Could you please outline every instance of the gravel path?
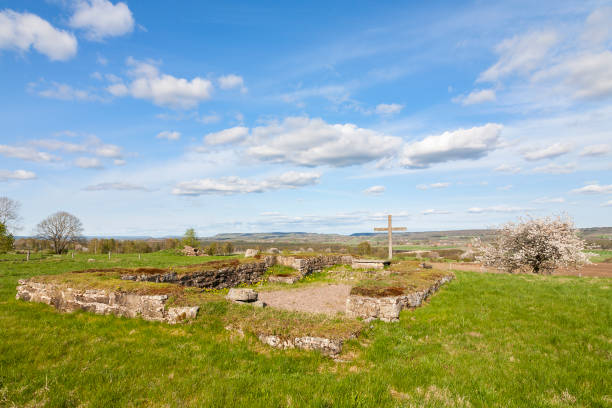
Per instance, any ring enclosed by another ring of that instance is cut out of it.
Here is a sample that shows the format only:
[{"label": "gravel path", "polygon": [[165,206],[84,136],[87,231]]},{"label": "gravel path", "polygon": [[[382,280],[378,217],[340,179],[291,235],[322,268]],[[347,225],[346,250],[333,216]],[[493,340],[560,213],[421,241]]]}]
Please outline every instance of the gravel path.
[{"label": "gravel path", "polygon": [[259,299],[268,304],[268,306],[283,309],[294,311],[300,311],[312,313],[322,313],[330,315],[334,315],[340,312],[345,313],[346,298],[347,300],[352,286],[340,284],[327,284],[329,285],[315,286],[297,289],[292,289],[264,292],[259,292]]}]

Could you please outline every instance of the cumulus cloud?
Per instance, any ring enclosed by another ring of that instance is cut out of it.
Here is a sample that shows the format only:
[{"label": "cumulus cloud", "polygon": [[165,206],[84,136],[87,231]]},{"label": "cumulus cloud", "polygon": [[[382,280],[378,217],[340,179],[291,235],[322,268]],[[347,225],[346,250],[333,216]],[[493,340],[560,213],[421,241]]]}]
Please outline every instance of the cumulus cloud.
[{"label": "cumulus cloud", "polygon": [[376,185],[365,189],[364,191],[363,189],[363,193],[367,195],[380,195],[384,193],[385,191],[385,187],[381,185]]},{"label": "cumulus cloud", "polygon": [[201,102],[211,98],[213,86],[210,80],[197,77],[190,80],[160,73],[155,63],[138,61],[129,56],[127,63],[131,68],[130,73],[132,80],[126,84],[122,82],[113,83],[106,88],[108,92],[117,97],[130,96],[134,98],[152,101],[155,105],[180,109],[186,109],[195,107]]},{"label": "cumulus cloud", "polygon": [[[52,82],[48,88],[36,91],[39,96],[50,99],[54,99],[66,101],[98,101],[103,99],[87,90],[75,88],[70,85],[62,83]],[[30,84],[29,90],[33,91],[40,86],[36,84]]]},{"label": "cumulus cloud", "polygon": [[424,184],[420,184],[415,187],[418,189],[423,190],[434,189],[438,189],[445,188],[450,186],[450,182],[436,182],[438,183]]},{"label": "cumulus cloud", "polygon": [[544,166],[536,167],[531,171],[535,173],[556,174],[568,174],[573,173],[576,169],[576,163],[559,164],[551,163]]},{"label": "cumulus cloud", "polygon": [[609,21],[612,21],[612,7],[602,7],[593,11],[588,17],[585,24],[585,28],[580,39],[587,43],[597,45],[605,43],[612,35],[612,27]]},{"label": "cumulus cloud", "polygon": [[45,20],[36,15],[29,13],[20,13],[7,9],[0,12],[0,49],[16,50],[25,52],[32,48],[40,53],[45,55],[51,60],[58,60],[63,61],[69,59],[75,55],[77,51],[77,41],[74,35],[66,31],[55,28]]},{"label": "cumulus cloud", "polygon": [[112,144],[104,144],[97,136],[90,135],[87,140],[80,143],[75,143],[54,139],[42,139],[29,141],[31,145],[40,146],[46,149],[55,151],[60,150],[69,153],[89,153],[99,157],[116,159],[121,161],[123,155],[123,151],[122,147]]},{"label": "cumulus cloud", "polygon": [[611,150],[609,145],[605,144],[599,144],[595,145],[592,145],[584,147],[580,154],[580,156],[600,156],[608,154]]},{"label": "cumulus cloud", "polygon": [[234,176],[215,179],[210,178],[181,182],[173,189],[172,193],[178,195],[186,195],[195,196],[209,194],[219,194],[223,195],[253,193],[260,193],[282,189],[292,189],[317,184],[321,177],[320,173],[300,172],[290,171],[275,177],[271,177],[261,181],[246,179]]},{"label": "cumulus cloud", "polygon": [[504,40],[496,46],[495,50],[499,57],[498,61],[479,76],[478,81],[481,82],[485,81],[489,82],[496,81],[503,77],[516,73],[526,74],[538,68],[541,62],[547,57],[552,46],[556,44],[558,37],[554,31],[540,31],[517,36]]},{"label": "cumulus cloud", "polygon": [[404,107],[405,106],[400,104],[394,103],[390,104],[381,104],[377,105],[375,111],[377,114],[384,115],[393,115],[399,113]]},{"label": "cumulus cloud", "polygon": [[93,185],[86,186],[83,190],[90,191],[105,191],[109,190],[126,191],[151,191],[144,186],[122,182],[106,182],[104,183],[100,183]]},{"label": "cumulus cloud", "polygon": [[97,156],[109,158],[122,158],[122,148],[116,145],[108,144],[104,144],[95,148],[94,152]]},{"label": "cumulus cloud", "polygon": [[78,167],[85,169],[99,169],[103,168],[103,164],[102,163],[98,158],[90,157],[80,157],[75,160],[74,164]]},{"label": "cumulus cloud", "polygon": [[571,191],[572,193],[587,194],[605,194],[612,193],[612,185],[601,185],[597,183],[593,184],[589,184],[585,186]]},{"label": "cumulus cloud", "polygon": [[233,143],[241,141],[247,137],[249,130],[247,127],[237,126],[232,128],[226,129],[218,132],[212,133],[207,134],[204,138],[205,142],[210,145],[216,145]]},{"label": "cumulus cloud", "polygon": [[218,80],[220,88],[226,90],[237,88],[239,88],[242,93],[246,93],[248,90],[244,85],[244,81],[242,77],[234,74],[230,74],[228,75],[219,77]]},{"label": "cumulus cloud", "polygon": [[551,197],[553,198],[545,197],[541,197],[543,198],[539,198],[532,201],[535,203],[539,203],[541,204],[550,203],[564,203],[565,201],[565,199],[561,197]]},{"label": "cumulus cloud", "polygon": [[17,170],[13,171],[7,170],[0,170],[0,182],[11,180],[30,180],[36,178],[36,174],[30,171],[22,170]]},{"label": "cumulus cloud", "polygon": [[126,4],[122,2],[114,4],[107,0],[81,0],[76,3],[75,11],[69,22],[70,26],[76,29],[84,30],[87,38],[93,40],[100,41],[107,37],[120,36],[132,32],[134,27],[134,20],[131,12]]},{"label": "cumulus cloud", "polygon": [[463,160],[468,159],[473,160],[481,158],[485,156],[490,152],[498,148],[500,143],[500,134],[503,126],[499,124],[490,123],[483,126],[466,129],[460,129],[453,131],[448,131],[438,135],[429,136],[422,140],[405,145],[400,161],[400,165],[410,168],[426,168],[434,164],[454,160]]},{"label": "cumulus cloud", "polygon": [[37,140],[34,140],[29,143],[46,149],[55,151],[60,150],[65,151],[70,153],[83,152],[87,151],[87,146],[84,144],[72,143],[59,140],[51,139],[41,139]]},{"label": "cumulus cloud", "polygon": [[514,166],[506,164],[502,164],[493,169],[495,170],[494,171],[498,172],[514,174],[521,172],[521,168],[517,166]]},{"label": "cumulus cloud", "polygon": [[340,167],[366,163],[394,155],[401,145],[402,141],[399,137],[388,136],[372,130],[360,128],[353,124],[329,124],[319,118],[297,117],[290,117],[281,122],[273,122],[267,125],[254,128],[248,141],[251,146],[247,150],[247,154],[260,160],[278,163],[290,163],[305,166],[327,165],[336,167]]},{"label": "cumulus cloud", "polygon": [[479,207],[473,207],[468,209],[468,213],[476,214],[487,213],[503,213],[522,212],[527,211],[532,209],[526,208],[516,207],[501,205],[496,206],[486,207],[483,208]]},{"label": "cumulus cloud", "polygon": [[163,131],[159,133],[158,133],[156,137],[158,139],[166,139],[172,141],[178,140],[180,138],[181,134],[180,132],[176,131]]},{"label": "cumulus cloud", "polygon": [[482,90],[475,90],[466,96],[463,95],[453,98],[453,102],[460,103],[465,106],[487,102],[496,101],[496,95],[495,90],[491,89],[484,89]]},{"label": "cumulus cloud", "polygon": [[522,155],[527,160],[532,161],[555,158],[565,154],[569,152],[573,149],[573,145],[570,143],[563,143],[559,142],[551,145],[547,147],[539,149],[532,149]]},{"label": "cumulus cloud", "polygon": [[59,158],[48,153],[35,150],[35,149],[27,147],[21,147],[4,145],[0,145],[0,155],[11,158],[15,158],[24,160],[28,161],[39,162],[47,162],[59,160]]},{"label": "cumulus cloud", "polygon": [[422,215],[440,215],[448,214],[452,213],[450,211],[431,209],[427,209],[421,212]]}]

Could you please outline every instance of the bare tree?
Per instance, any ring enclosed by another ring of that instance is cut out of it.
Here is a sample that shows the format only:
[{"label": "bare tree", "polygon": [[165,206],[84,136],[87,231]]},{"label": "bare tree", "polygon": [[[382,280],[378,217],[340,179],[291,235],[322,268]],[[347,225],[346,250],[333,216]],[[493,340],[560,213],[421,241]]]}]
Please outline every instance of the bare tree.
[{"label": "bare tree", "polygon": [[7,197],[3,196],[0,199],[0,224],[4,224],[9,230],[14,230],[19,229],[18,224],[20,220],[19,211],[22,205],[17,201]]},{"label": "bare tree", "polygon": [[536,219],[522,219],[517,223],[508,223],[502,226],[492,244],[483,244],[477,241],[475,246],[483,253],[477,258],[486,265],[511,272],[525,270],[529,270],[535,273],[550,273],[560,267],[578,267],[589,263],[587,255],[583,253],[584,241],[578,237],[572,220],[567,217],[561,217],[551,218],[547,217]]},{"label": "bare tree", "polygon": [[75,216],[62,210],[51,215],[37,225],[37,233],[40,238],[52,241],[55,252],[59,254],[65,250],[71,242],[76,242],[80,237],[83,231],[82,224],[80,220]]}]

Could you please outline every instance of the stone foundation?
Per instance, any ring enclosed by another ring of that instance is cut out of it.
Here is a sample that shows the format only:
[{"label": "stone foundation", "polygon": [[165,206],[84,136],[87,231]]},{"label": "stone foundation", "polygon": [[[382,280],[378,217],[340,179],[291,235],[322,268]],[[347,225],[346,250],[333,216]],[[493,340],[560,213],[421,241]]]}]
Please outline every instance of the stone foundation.
[{"label": "stone foundation", "polygon": [[172,283],[184,286],[188,286],[217,289],[226,288],[231,288],[243,284],[253,284],[258,282],[263,276],[269,265],[268,260],[261,262],[244,263],[224,267],[214,270],[195,271],[185,274],[177,275],[175,272],[159,274],[122,275],[120,279],[138,281]]},{"label": "stone foundation", "polygon": [[287,256],[279,256],[276,257],[276,263],[296,269],[301,277],[306,276],[314,272],[320,271],[327,267],[333,266],[339,264],[352,264],[353,260],[352,256],[327,255],[302,258]]},{"label": "stone foundation", "polygon": [[315,350],[319,351],[323,354],[330,356],[336,356],[342,352],[343,340],[337,340],[319,337],[314,337],[308,336],[285,339],[274,335],[262,335],[264,334],[258,336],[259,340],[275,348],[283,349],[296,348],[307,350]]},{"label": "stone foundation", "polygon": [[112,314],[131,318],[140,317],[146,320],[166,322],[172,324],[196,317],[199,307],[175,307],[165,308],[165,304],[168,299],[168,295],[142,295],[131,293],[107,291],[99,289],[78,290],[53,284],[32,282],[31,280],[19,280],[16,298],[28,301],[45,303],[53,306],[61,312],[72,312],[78,310],[84,310],[98,314]]},{"label": "stone foundation", "polygon": [[351,265],[353,269],[375,269],[382,270],[386,266],[390,265],[390,260],[380,260],[358,259],[354,259]]},{"label": "stone foundation", "polygon": [[424,290],[411,293],[406,295],[387,297],[372,297],[357,295],[350,295],[347,300],[346,305],[346,312],[349,317],[360,317],[366,319],[379,319],[387,322],[398,321],[400,312],[406,308],[414,308],[419,306],[432,294],[437,291],[439,287],[454,278],[451,274],[437,281],[428,288]]}]

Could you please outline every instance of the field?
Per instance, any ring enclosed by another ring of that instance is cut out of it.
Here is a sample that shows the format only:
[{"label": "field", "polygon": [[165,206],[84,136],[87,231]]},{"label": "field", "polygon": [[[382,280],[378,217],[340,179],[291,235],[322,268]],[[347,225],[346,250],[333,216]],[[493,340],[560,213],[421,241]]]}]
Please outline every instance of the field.
[{"label": "field", "polygon": [[96,263],[87,263],[91,255],[52,257],[26,262],[13,255],[0,263],[0,406],[99,407],[120,406],[360,406],[515,407],[612,406],[612,279],[494,274],[456,271],[457,279],[444,286],[423,308],[402,312],[400,323],[373,322],[358,338],[347,343],[339,362],[314,352],[273,350],[250,335],[242,336],[224,329],[225,307],[215,304],[191,325],[173,325],[85,313],[59,314],[50,306],[19,301],[14,299],[17,280],[37,275],[106,267],[162,267],[203,262],[201,258],[156,253],[139,255],[96,256]]}]

